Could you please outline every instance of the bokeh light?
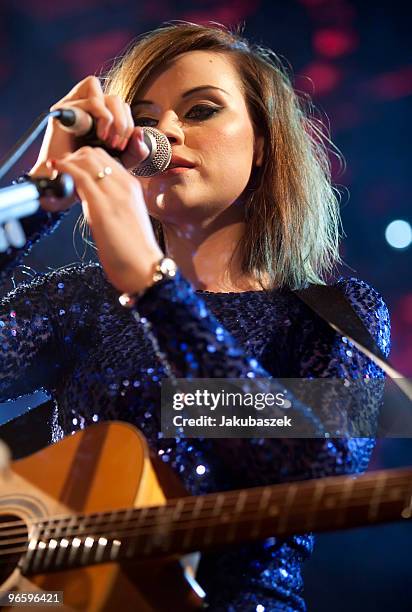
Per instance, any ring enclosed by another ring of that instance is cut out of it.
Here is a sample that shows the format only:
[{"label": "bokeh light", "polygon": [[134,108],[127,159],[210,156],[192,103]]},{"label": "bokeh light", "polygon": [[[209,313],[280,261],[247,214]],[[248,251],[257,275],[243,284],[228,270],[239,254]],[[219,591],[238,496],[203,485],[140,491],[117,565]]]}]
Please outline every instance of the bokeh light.
[{"label": "bokeh light", "polygon": [[412,229],[410,224],[406,221],[398,219],[391,222],[387,227],[385,233],[385,237],[389,245],[396,249],[404,249],[411,245],[412,239]]}]

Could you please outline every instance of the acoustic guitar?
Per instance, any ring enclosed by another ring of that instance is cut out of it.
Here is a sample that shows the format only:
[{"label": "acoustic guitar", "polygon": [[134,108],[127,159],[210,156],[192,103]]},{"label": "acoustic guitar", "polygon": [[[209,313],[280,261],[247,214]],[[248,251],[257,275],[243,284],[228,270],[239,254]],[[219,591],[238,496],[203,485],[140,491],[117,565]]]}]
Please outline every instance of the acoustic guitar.
[{"label": "acoustic guitar", "polygon": [[[14,462],[0,472],[0,592],[10,590],[20,593],[64,592],[64,604],[58,610],[107,611],[133,610],[138,612],[199,610],[203,608],[205,594],[195,580],[196,559],[193,552],[274,536],[283,537],[308,531],[325,531],[412,518],[412,468],[382,470],[358,476],[342,476],[195,496],[188,495],[171,469],[156,457],[151,457],[144,435],[127,423],[111,422],[94,425],[32,455]],[[49,611],[51,606],[46,603],[36,608]]]}]

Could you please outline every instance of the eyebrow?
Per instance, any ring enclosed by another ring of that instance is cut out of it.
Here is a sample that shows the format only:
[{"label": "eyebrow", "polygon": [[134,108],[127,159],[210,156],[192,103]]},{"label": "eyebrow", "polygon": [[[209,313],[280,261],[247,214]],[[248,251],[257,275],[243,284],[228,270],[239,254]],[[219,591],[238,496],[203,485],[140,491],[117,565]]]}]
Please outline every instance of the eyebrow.
[{"label": "eyebrow", "polygon": [[[209,85],[205,85],[203,86],[199,86],[191,89],[182,94],[182,99],[186,98],[195,93],[208,89],[218,90],[228,95],[230,95],[228,92],[221,88]],[[151,101],[147,100],[135,100],[132,105],[134,107],[138,105],[154,105],[155,103]]]}]

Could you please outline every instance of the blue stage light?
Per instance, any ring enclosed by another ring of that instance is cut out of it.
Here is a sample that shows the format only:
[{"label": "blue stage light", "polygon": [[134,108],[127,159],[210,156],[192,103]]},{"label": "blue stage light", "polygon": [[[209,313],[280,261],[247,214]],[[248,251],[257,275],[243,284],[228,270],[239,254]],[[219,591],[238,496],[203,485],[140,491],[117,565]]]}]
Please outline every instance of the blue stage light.
[{"label": "blue stage light", "polygon": [[408,247],[412,242],[412,230],[411,226],[408,222],[403,220],[398,219],[391,222],[387,227],[385,233],[385,237],[390,246],[397,249],[404,249]]}]

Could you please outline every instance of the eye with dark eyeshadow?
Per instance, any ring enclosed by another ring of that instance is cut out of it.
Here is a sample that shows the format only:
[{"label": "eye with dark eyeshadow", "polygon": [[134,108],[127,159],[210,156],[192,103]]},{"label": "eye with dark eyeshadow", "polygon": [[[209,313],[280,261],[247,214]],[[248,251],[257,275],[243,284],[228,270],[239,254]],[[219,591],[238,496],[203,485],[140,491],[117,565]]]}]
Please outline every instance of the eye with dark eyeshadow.
[{"label": "eye with dark eyeshadow", "polygon": [[[203,104],[204,105],[200,104],[195,106],[188,112],[192,113],[195,109],[201,109],[200,116],[197,110],[197,117],[194,118],[206,119],[212,116],[220,111],[221,109],[220,107],[207,105]],[[189,117],[189,114],[185,115]]]},{"label": "eye with dark eyeshadow", "polygon": [[154,122],[155,125],[156,122],[157,121],[148,117],[136,117],[138,118],[134,118],[134,122],[135,126],[147,126],[154,127],[154,125],[150,125],[151,124],[146,122]]},{"label": "eye with dark eyeshadow", "polygon": [[[192,107],[186,115],[187,118],[201,121],[206,120],[218,113],[221,109],[221,107],[214,106],[203,104],[199,104]],[[147,117],[141,116],[143,117],[137,117],[134,121],[136,126],[144,126],[149,125],[145,122],[152,122],[156,123],[157,120]],[[150,126],[153,127],[153,125]]]}]

